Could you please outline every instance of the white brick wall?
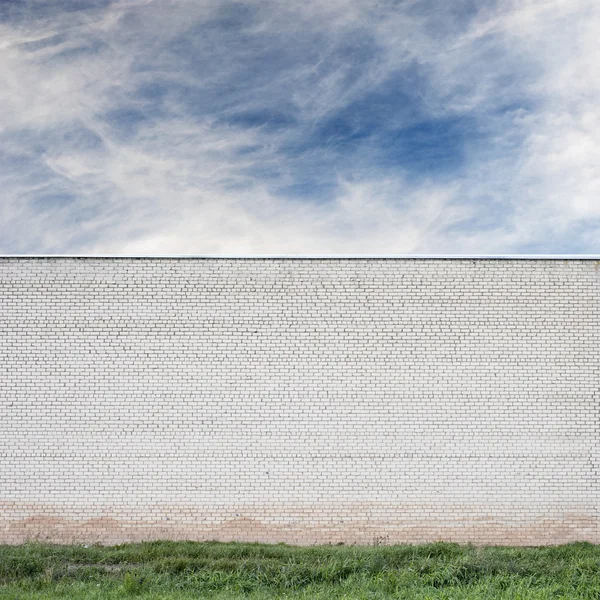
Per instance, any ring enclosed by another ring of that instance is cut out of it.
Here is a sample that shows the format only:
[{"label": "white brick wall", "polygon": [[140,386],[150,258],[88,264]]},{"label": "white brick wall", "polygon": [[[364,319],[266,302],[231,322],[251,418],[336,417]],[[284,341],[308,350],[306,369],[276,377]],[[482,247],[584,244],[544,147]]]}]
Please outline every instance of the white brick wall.
[{"label": "white brick wall", "polygon": [[600,492],[600,274],[598,262],[582,260],[260,259],[43,259],[3,258],[0,267],[0,543],[17,543],[29,539],[110,543],[154,538],[280,541],[295,543],[382,543],[445,540],[527,545],[586,540],[600,543],[598,520]]}]

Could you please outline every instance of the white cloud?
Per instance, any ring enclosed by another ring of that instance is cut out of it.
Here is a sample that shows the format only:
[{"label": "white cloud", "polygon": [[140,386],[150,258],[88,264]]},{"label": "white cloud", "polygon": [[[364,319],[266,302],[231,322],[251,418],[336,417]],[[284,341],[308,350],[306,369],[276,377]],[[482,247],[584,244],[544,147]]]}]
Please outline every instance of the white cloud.
[{"label": "white cloud", "polygon": [[[0,26],[0,220],[0,252],[246,253],[572,252],[598,252],[600,165],[600,80],[594,67],[599,62],[600,11],[593,0],[532,0],[491,4],[467,24],[464,17],[424,9],[418,1],[395,5],[365,1],[245,3],[260,16],[247,22],[254,40],[265,40],[265,46],[246,48],[240,41],[198,36],[178,54],[174,49],[199,24],[229,18],[223,2],[148,2],[116,2],[103,9],[8,21]],[[412,64],[427,76],[419,81],[422,106],[432,118],[469,117],[486,136],[465,141],[463,168],[443,174],[411,174],[409,167],[385,168],[375,160],[373,141],[367,139],[359,155],[340,155],[336,139],[304,150],[300,161],[283,151],[309,139],[319,125]],[[218,116],[293,104],[295,123],[279,127],[242,127]],[[330,165],[331,193],[325,202],[309,195],[292,198],[281,190]],[[141,127],[127,131],[112,126],[107,115],[120,110],[139,111],[145,119]],[[268,61],[284,61],[271,73],[244,73],[247,56],[266,56]],[[159,84],[164,95],[160,111],[138,89]],[[364,68],[353,64],[359,45],[365,45]],[[187,97],[174,93],[185,86]]]}]

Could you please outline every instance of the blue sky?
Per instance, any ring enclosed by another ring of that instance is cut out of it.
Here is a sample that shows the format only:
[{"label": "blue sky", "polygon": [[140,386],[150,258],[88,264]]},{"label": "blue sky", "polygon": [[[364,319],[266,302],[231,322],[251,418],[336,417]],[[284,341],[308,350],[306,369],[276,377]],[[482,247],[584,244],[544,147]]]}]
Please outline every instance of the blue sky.
[{"label": "blue sky", "polygon": [[0,253],[600,253],[600,24],[600,4],[595,0],[331,0],[232,2],[221,0],[3,0],[0,7]]}]

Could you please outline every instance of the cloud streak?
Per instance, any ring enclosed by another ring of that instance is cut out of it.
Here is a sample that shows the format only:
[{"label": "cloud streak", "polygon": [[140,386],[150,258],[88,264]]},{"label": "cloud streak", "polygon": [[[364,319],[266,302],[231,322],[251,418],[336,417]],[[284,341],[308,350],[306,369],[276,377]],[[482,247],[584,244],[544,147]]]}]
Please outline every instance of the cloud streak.
[{"label": "cloud streak", "polygon": [[411,253],[600,252],[600,121],[600,80],[593,67],[599,60],[600,10],[592,0],[546,0],[467,2],[337,0],[324,2],[127,1],[72,2],[8,2],[0,12],[0,251],[7,253]]}]

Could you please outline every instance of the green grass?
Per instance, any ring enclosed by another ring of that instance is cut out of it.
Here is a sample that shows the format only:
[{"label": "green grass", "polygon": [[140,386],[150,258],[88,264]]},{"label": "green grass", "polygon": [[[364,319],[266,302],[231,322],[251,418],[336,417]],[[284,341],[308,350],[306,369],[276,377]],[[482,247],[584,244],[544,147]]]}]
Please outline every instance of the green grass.
[{"label": "green grass", "polygon": [[417,546],[365,547],[327,546],[303,548],[280,545],[239,544],[235,543],[152,542],[108,547],[93,547],[32,544],[20,546],[0,546],[0,597],[15,600],[69,598],[81,600],[106,598],[169,599],[213,598],[218,599],[246,598],[377,599],[381,598],[458,600],[463,599],[577,599],[600,600],[600,547],[585,543],[541,548],[478,548],[445,543]]}]

